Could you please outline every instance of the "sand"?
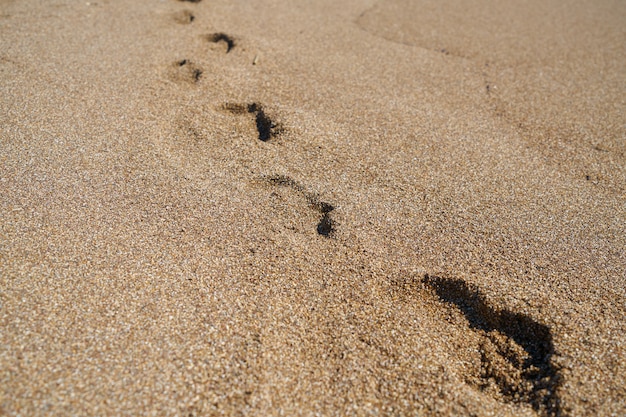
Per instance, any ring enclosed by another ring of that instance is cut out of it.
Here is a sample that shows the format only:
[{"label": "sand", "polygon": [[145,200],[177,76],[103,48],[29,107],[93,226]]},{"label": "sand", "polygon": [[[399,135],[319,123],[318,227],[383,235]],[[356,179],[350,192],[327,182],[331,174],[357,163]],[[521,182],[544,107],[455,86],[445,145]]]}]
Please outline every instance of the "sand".
[{"label": "sand", "polygon": [[0,415],[202,416],[221,415],[350,415],[603,416],[626,413],[626,3],[612,0],[539,1],[435,0],[258,1],[94,0],[0,0]]}]

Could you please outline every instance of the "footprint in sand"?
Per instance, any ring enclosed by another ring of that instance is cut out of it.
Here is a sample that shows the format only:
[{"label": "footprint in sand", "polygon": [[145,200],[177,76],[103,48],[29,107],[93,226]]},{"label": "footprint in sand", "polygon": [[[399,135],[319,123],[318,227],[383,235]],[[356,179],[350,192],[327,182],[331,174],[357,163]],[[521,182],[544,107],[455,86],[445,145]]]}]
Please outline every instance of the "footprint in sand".
[{"label": "footprint in sand", "polygon": [[269,117],[264,110],[262,105],[258,103],[244,104],[239,104],[227,103],[222,106],[222,109],[235,114],[253,114],[255,119],[256,127],[258,134],[258,139],[264,142],[266,142],[283,132],[283,128]]},{"label": "footprint in sand", "polygon": [[289,177],[282,175],[273,175],[271,176],[263,177],[263,181],[271,185],[281,187],[286,187],[292,190],[298,194],[304,197],[310,208],[318,212],[320,215],[319,221],[316,228],[318,234],[325,237],[331,237],[335,231],[336,222],[332,219],[332,212],[336,209],[332,204],[322,201],[318,194],[309,192],[301,185]]},{"label": "footprint in sand", "polygon": [[203,71],[197,64],[188,59],[182,59],[173,63],[170,67],[169,74],[171,79],[178,82],[185,82],[189,83],[194,84],[198,83],[202,77]]},{"label": "footprint in sand", "polygon": [[236,45],[234,38],[224,33],[220,32],[218,33],[214,33],[210,34],[205,37],[209,42],[217,44],[222,43],[226,46],[226,53],[229,53]]},{"label": "footprint in sand", "polygon": [[459,310],[468,321],[457,325],[469,327],[469,331],[477,333],[479,337],[480,366],[478,375],[471,376],[468,381],[482,392],[491,394],[496,400],[511,403],[527,403],[541,416],[559,416],[559,399],[557,393],[560,378],[558,370],[551,360],[554,350],[551,332],[548,327],[535,321],[526,315],[493,308],[476,288],[470,286],[462,280],[443,278],[425,275],[422,282],[432,290],[439,301]]},{"label": "footprint in sand", "polygon": [[188,24],[192,23],[195,19],[195,16],[192,11],[188,10],[183,10],[178,12],[177,12],[173,15],[174,21],[180,24]]}]

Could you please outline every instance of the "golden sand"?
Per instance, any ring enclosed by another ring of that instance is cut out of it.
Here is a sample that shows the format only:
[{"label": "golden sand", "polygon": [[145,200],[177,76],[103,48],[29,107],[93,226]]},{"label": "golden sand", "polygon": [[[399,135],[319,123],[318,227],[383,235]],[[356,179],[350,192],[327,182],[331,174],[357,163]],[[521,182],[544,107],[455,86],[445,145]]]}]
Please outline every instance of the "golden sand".
[{"label": "golden sand", "polygon": [[626,3],[618,1],[363,0],[291,2],[287,1],[65,0],[0,0],[0,415],[183,415],[356,415],[597,416],[626,414]]}]

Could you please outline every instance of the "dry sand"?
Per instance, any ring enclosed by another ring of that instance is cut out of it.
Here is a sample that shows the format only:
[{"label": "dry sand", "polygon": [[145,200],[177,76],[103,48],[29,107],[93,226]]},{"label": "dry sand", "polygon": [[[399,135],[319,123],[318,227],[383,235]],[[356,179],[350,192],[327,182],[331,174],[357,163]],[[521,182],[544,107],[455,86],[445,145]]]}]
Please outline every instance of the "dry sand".
[{"label": "dry sand", "polygon": [[0,415],[472,415],[483,416],[626,415],[626,2],[614,0],[530,1],[447,0],[183,1],[169,0],[0,0]]}]

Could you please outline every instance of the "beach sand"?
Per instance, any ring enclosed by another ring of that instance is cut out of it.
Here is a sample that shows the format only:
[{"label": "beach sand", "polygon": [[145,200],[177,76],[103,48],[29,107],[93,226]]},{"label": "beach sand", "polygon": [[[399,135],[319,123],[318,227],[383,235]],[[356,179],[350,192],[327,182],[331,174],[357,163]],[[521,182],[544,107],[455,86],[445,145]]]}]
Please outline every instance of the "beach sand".
[{"label": "beach sand", "polygon": [[542,1],[432,0],[260,1],[93,0],[0,0],[0,415],[144,415],[167,416],[252,415],[348,415],[605,416],[626,413],[626,2],[608,0]]}]

